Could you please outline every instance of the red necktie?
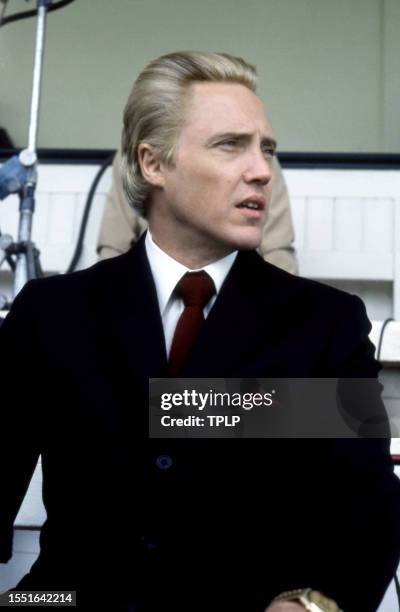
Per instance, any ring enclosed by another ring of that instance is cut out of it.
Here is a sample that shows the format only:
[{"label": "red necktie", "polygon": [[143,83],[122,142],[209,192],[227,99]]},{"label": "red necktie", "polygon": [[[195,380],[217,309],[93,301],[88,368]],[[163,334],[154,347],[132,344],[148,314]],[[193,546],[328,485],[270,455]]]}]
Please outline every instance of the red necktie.
[{"label": "red necktie", "polygon": [[175,376],[180,369],[197,337],[204,320],[203,310],[215,292],[214,282],[206,272],[200,271],[201,272],[186,273],[178,283],[175,289],[175,295],[183,300],[185,307],[179,319],[175,330],[169,358],[169,371],[171,376]]}]

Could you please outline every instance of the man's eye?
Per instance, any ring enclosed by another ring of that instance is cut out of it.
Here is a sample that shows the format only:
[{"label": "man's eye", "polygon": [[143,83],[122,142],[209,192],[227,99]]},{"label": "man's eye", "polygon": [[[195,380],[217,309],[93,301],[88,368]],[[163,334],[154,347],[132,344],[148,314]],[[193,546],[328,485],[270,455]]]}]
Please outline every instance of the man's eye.
[{"label": "man's eye", "polygon": [[231,149],[237,147],[238,143],[239,142],[235,139],[228,139],[219,143],[220,146]]},{"label": "man's eye", "polygon": [[263,147],[262,150],[263,154],[267,157],[271,157],[275,155],[275,149],[272,147]]}]

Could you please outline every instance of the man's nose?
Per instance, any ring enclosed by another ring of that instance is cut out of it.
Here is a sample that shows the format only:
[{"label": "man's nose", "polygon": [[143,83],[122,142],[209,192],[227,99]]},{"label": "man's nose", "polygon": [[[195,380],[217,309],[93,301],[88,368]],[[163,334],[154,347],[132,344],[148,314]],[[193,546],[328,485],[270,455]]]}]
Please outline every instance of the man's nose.
[{"label": "man's nose", "polygon": [[249,183],[256,182],[264,186],[270,182],[273,173],[272,166],[273,161],[272,156],[266,156],[264,152],[259,151],[252,153],[246,170],[244,173],[244,180]]}]

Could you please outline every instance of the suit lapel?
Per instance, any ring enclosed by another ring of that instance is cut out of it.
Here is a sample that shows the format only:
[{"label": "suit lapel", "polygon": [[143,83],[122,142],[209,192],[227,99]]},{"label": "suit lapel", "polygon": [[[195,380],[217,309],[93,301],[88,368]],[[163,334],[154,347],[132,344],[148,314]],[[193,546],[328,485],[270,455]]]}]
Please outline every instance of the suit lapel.
[{"label": "suit lapel", "polygon": [[279,323],[283,306],[289,300],[286,291],[277,288],[274,278],[274,267],[264,262],[258,254],[252,251],[239,253],[223,285],[216,301],[204,325],[200,335],[182,371],[182,377],[192,377],[244,376],[253,376],[257,368],[256,364],[260,355],[262,355],[263,369],[274,359],[273,347],[281,328]]},{"label": "suit lapel", "polygon": [[119,366],[128,376],[140,379],[147,385],[147,378],[162,376],[166,370],[166,356],[164,335],[155,287],[145,250],[144,235],[138,243],[126,254],[118,258],[112,277],[108,277],[107,295],[105,302],[113,315],[106,315],[110,323],[108,337],[109,341],[114,347],[113,355],[116,355]]},{"label": "suit lapel", "polygon": [[[289,283],[279,281],[283,274],[252,251],[244,251],[239,253],[195,344],[179,376],[184,377],[255,376],[261,356],[263,374],[273,362],[282,332],[282,325],[291,297],[288,292]],[[110,322],[107,337],[109,355],[116,355],[116,367],[130,379],[139,379],[147,386],[147,379],[168,376],[164,335],[155,286],[146,254],[143,236],[130,251],[114,260],[103,286],[104,319]]]}]

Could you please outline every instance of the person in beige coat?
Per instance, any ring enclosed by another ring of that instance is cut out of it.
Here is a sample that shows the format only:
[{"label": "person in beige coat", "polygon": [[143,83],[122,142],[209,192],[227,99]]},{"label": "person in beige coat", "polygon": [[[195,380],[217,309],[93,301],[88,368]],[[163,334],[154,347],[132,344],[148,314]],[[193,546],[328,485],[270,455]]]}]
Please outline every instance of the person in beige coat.
[{"label": "person in beige coat", "polygon": [[[147,227],[147,221],[128,204],[122,185],[120,170],[121,157],[119,150],[114,158],[112,169],[112,184],[108,194],[103,214],[97,245],[97,252],[101,260],[125,253],[139,237]],[[293,245],[294,239],[294,232],[290,208],[289,195],[279,162],[275,156],[273,160],[274,168],[274,180],[268,218],[264,229],[263,238],[259,251],[265,260],[291,273],[296,274],[298,270],[296,257]]]}]

